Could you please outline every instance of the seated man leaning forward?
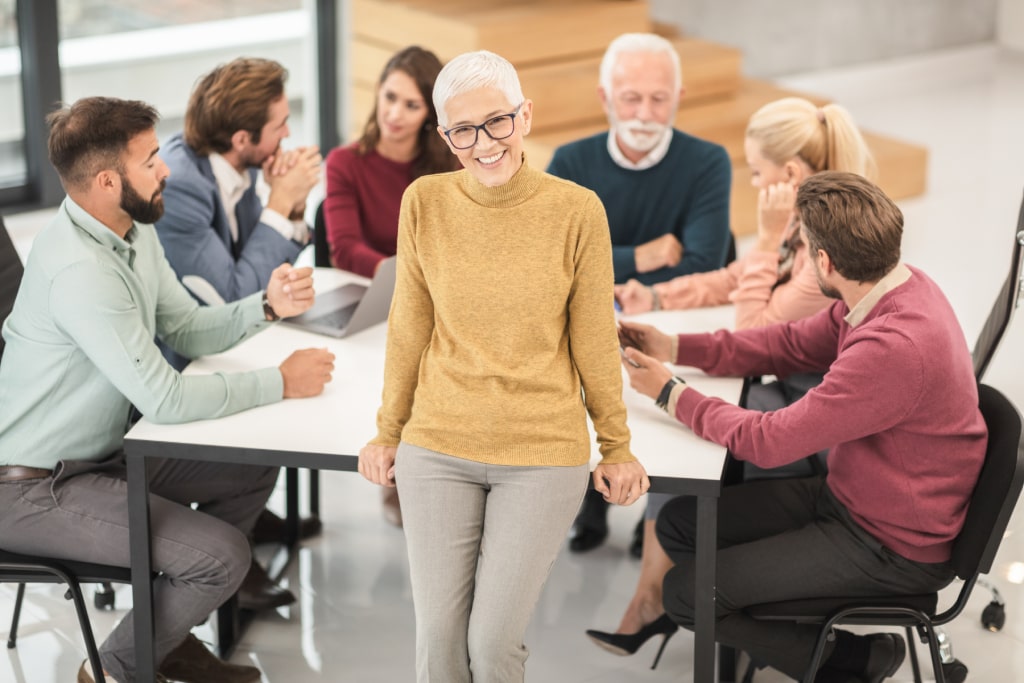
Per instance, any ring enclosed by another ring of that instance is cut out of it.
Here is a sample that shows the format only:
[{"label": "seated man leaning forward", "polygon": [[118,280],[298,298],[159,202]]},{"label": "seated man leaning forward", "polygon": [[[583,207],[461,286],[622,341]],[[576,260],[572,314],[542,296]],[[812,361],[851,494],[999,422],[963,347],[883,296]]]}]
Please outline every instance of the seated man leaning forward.
[{"label": "seated man leaning forward", "polygon": [[[289,398],[318,395],[331,377],[334,355],[319,349],[298,350],[277,367],[233,374],[182,376],[166,363],[153,338],[190,357],[221,352],[266,327],[270,320],[307,311],[314,299],[310,270],[283,265],[274,271],[266,290],[224,306],[200,307],[181,285],[165,259],[152,224],[163,211],[162,189],[169,170],[158,155],[157,112],[143,102],[94,97],[83,99],[50,115],[49,156],[68,195],[54,219],[34,242],[14,307],[3,328],[6,348],[0,368],[0,509],[0,537],[7,551],[128,567],[129,549],[124,436],[134,406],[151,421],[169,423],[216,417]],[[260,680],[257,668],[222,663],[188,632],[239,589],[251,565],[247,533],[273,489],[278,468],[155,459],[149,467],[154,586],[156,656],[163,676],[192,683],[237,683]],[[104,670],[118,683],[137,680],[130,614],[118,624],[99,650]],[[92,683],[89,667],[83,663],[78,683]]]},{"label": "seated man leaning forward", "polygon": [[[894,203],[869,181],[853,173],[826,171],[807,178],[798,191],[796,207],[821,290],[838,301],[814,317],[762,328],[671,337],[648,326],[623,323],[622,340],[632,347],[625,354],[640,367],[625,366],[632,385],[702,437],[726,446],[738,458],[763,467],[781,466],[826,448],[830,450],[828,477],[759,480],[724,489],[720,500],[716,603],[718,639],[799,680],[803,677],[816,642],[818,628],[794,623],[757,621],[743,612],[749,605],[818,597],[930,593],[947,585],[954,576],[950,554],[985,455],[988,430],[981,415],[970,354],[952,308],[936,284],[922,272],[899,262],[903,217]],[[786,375],[824,370],[824,380],[794,404],[769,413],[743,409],[706,396],[672,376],[664,361],[694,366],[714,375]],[[907,647],[899,634],[857,635],[840,629],[828,644],[816,681],[878,683],[898,671]],[[675,564],[664,580],[665,611],[678,624],[692,629],[695,514],[693,499],[679,498],[665,505],[656,523],[657,538]]]},{"label": "seated man leaning forward", "polygon": [[[171,138],[164,155],[171,174],[165,191],[166,213],[155,223],[159,237],[173,270],[201,301],[234,301],[265,288],[273,270],[283,263],[293,262],[310,237],[303,218],[308,194],[319,181],[321,156],[317,147],[302,147],[284,152],[280,142],[289,136],[289,107],[284,87],[287,71],[275,61],[241,57],[204,74],[194,88],[186,109],[184,132]],[[269,188],[269,195],[261,200],[256,183],[260,171]]]}]

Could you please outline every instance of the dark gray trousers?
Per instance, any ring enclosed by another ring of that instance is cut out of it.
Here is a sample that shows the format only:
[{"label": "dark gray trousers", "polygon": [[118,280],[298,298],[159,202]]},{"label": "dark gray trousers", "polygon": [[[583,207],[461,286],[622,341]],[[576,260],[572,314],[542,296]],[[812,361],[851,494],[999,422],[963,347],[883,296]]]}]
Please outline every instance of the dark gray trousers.
[{"label": "dark gray trousers", "polygon": [[[202,462],[152,459],[148,464],[150,492],[153,570],[160,573],[154,581],[154,607],[157,662],[161,661],[191,630],[236,591],[250,567],[250,547],[246,536],[273,490],[279,469]],[[51,478],[0,483],[0,535],[5,549],[14,552],[128,567],[129,547],[126,472],[123,453],[116,454],[101,463],[76,461],[60,462]],[[99,649],[105,671],[123,683],[136,680],[132,612],[126,614]],[[198,511],[188,507],[197,502]]]},{"label": "dark gray trousers", "polygon": [[[810,661],[819,630],[816,626],[782,622],[760,622],[744,614],[744,607],[763,603],[821,597],[929,593],[948,585],[954,574],[948,563],[927,564],[910,561],[888,550],[852,520],[844,507],[833,497],[823,478],[761,480],[724,488],[719,503],[716,610],[716,639],[723,644],[747,651],[751,657],[800,680]],[[696,508],[693,497],[678,497],[664,506],[656,525],[657,537],[675,565],[664,579],[664,605],[671,618],[683,627],[693,629]]]}]

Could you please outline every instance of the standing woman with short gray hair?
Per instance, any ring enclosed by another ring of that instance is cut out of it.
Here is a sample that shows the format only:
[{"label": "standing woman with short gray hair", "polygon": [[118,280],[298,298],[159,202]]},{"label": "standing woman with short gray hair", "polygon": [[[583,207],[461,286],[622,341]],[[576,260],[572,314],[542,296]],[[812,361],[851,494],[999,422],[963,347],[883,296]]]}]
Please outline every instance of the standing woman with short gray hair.
[{"label": "standing woman with short gray hair", "polygon": [[389,322],[384,388],[377,435],[360,453],[359,472],[377,484],[400,487],[417,624],[417,680],[421,683],[522,682],[528,653],[522,639],[541,591],[586,488],[591,448],[586,415],[593,420],[603,458],[593,473],[594,487],[612,503],[631,504],[650,487],[645,471],[630,452],[613,309],[611,244],[604,210],[595,193],[527,166],[522,143],[532,123],[532,102],[524,98],[514,67],[500,56],[482,50],[457,57],[441,70],[432,93],[439,118],[438,131],[465,169],[416,179],[404,195],[399,219],[398,274]]}]

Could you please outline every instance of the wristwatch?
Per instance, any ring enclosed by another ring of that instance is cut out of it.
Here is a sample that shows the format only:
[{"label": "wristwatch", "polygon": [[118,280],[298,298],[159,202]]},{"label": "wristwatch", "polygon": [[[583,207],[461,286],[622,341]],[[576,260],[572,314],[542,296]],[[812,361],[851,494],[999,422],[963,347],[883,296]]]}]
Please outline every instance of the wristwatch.
[{"label": "wristwatch", "polygon": [[685,385],[685,381],[679,377],[673,376],[666,383],[663,387],[656,400],[656,405],[663,410],[668,411],[668,405],[672,391],[676,385],[682,384]]},{"label": "wristwatch", "polygon": [[262,296],[262,302],[265,319],[269,322],[280,320],[280,316],[278,316],[269,302],[267,293],[264,289]]},{"label": "wristwatch", "polygon": [[658,293],[653,286],[649,286],[648,288],[651,294],[652,300],[652,311],[660,311],[662,308],[660,298]]}]

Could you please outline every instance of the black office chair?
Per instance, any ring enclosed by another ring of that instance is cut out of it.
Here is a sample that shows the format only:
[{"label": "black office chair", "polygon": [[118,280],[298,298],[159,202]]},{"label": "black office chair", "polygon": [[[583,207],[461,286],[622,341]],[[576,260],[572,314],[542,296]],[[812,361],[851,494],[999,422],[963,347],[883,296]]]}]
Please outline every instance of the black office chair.
[{"label": "black office chair", "polygon": [[973,349],[972,356],[976,378],[981,381],[1008,327],[1015,310],[1019,305],[1019,298],[1022,286],[1022,256],[1024,256],[1024,201],[1022,201],[1017,225],[1014,231],[1014,239],[1009,272],[994,303]]},{"label": "black office chair", "polygon": [[[915,683],[922,681],[912,629],[916,630],[921,641],[929,646],[936,683],[956,680],[961,682],[966,676],[966,667],[956,660],[943,664],[940,650],[941,645],[935,627],[948,623],[958,616],[964,608],[979,576],[989,571],[1024,483],[1024,446],[1022,442],[1022,418],[1015,406],[999,391],[986,385],[979,385],[979,406],[989,430],[989,440],[984,464],[970,502],[964,525],[954,544],[951,563],[963,584],[953,605],[941,613],[937,612],[938,594],[867,597],[842,597],[800,600],[752,606],[745,611],[756,619],[820,625],[821,629],[811,663],[804,677],[804,683],[813,683],[827,642],[834,637],[833,627],[842,624],[904,626]],[[744,680],[751,681],[756,664],[752,663]]]},{"label": "black office chair", "polygon": [[20,555],[0,549],[0,583],[17,583],[18,585],[10,631],[7,642],[8,650],[16,647],[17,633],[26,583],[53,583],[66,584],[68,588],[64,598],[73,600],[95,682],[101,683],[105,680],[93,632],[80,585],[84,583],[131,583],[131,569],[88,563],[59,560],[37,556]]}]

